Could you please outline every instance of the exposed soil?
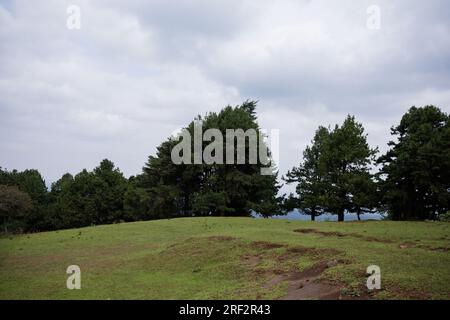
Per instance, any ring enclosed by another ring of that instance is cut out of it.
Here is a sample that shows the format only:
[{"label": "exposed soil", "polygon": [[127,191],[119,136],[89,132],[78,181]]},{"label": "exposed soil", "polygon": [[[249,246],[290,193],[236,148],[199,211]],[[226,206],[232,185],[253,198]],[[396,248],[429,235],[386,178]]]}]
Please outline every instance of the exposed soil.
[{"label": "exposed soil", "polygon": [[211,236],[206,238],[209,240],[214,241],[231,241],[236,239],[236,238],[229,236]]},{"label": "exposed soil", "polygon": [[343,237],[347,235],[339,232],[329,232],[321,231],[314,229],[310,229],[304,228],[306,229],[298,229],[294,230],[294,232],[306,234],[311,234],[311,233],[315,234],[319,234],[323,236],[324,236]]},{"label": "exposed soil", "polygon": [[328,256],[336,256],[340,254],[341,252],[335,249],[329,248],[312,248],[297,246],[298,247],[293,247],[287,248],[285,252],[277,257],[278,262],[279,261],[285,261],[291,259],[296,256],[308,254],[308,255],[317,256],[325,255]]},{"label": "exposed soil", "polygon": [[416,246],[415,243],[407,242],[408,243],[403,243],[399,245],[399,248],[402,249],[406,249],[411,248]]},{"label": "exposed soil", "polygon": [[259,263],[261,260],[260,256],[256,255],[246,254],[248,255],[245,255],[241,258],[243,259],[245,264],[251,267],[256,267]]},{"label": "exposed soil", "polygon": [[285,247],[285,245],[273,243],[262,241],[255,241],[257,242],[252,242],[251,245],[252,248],[268,250],[280,248]]},{"label": "exposed soil", "polygon": [[341,288],[340,286],[328,284],[320,281],[319,279],[322,273],[328,268],[334,266],[337,261],[328,261],[323,262],[319,262],[312,267],[302,272],[294,272],[286,274],[273,275],[266,284],[265,287],[268,288],[273,287],[285,281],[288,282],[287,294],[280,299],[284,300],[329,300],[350,299],[351,297],[346,296],[341,293]]},{"label": "exposed soil", "polygon": [[[280,299],[287,300],[325,300],[354,299],[342,293],[342,286],[326,283],[320,279],[321,275],[327,268],[331,268],[341,264],[349,264],[350,261],[342,259],[334,259],[322,261],[315,264],[311,267],[301,272],[290,271],[278,269],[266,270],[257,269],[263,259],[263,253],[258,253],[246,254],[242,256],[244,264],[253,269],[255,275],[267,279],[262,288],[269,290],[282,283],[287,282],[287,294]],[[311,248],[303,247],[299,247],[288,247],[285,252],[276,256],[277,261],[282,265],[295,258],[304,255],[321,257],[323,259],[324,256],[334,257],[342,253],[334,249]],[[268,242],[261,241],[252,243],[252,248],[263,249],[267,251],[286,246]]]},{"label": "exposed soil", "polygon": [[[340,284],[333,284],[325,282],[321,278],[324,271],[328,268],[332,268],[338,265],[349,264],[352,262],[337,257],[343,253],[338,250],[327,248],[311,248],[299,246],[291,247],[284,244],[275,243],[264,241],[255,241],[248,243],[240,243],[245,247],[252,250],[242,255],[241,258],[244,265],[251,270],[254,276],[260,279],[265,279],[263,288],[269,291],[275,287],[283,283],[287,283],[287,292],[285,296],[281,297],[282,300],[324,300],[357,299],[348,295],[343,290],[344,286]],[[314,261],[319,261],[311,267],[301,272],[295,271],[288,271],[296,268],[288,267],[301,256],[307,256]],[[233,241],[239,239],[228,236],[211,236],[203,239],[210,241]],[[279,262],[269,269],[260,268],[266,260],[275,259]],[[284,248],[283,253],[274,249]],[[360,299],[367,299],[367,296],[357,298]],[[191,255],[197,252],[190,252]],[[306,232],[310,232],[308,228]]]},{"label": "exposed soil", "polygon": [[399,287],[390,287],[389,290],[392,294],[392,296],[396,296],[401,297],[402,300],[430,300],[432,299],[432,295],[424,291],[419,290],[413,291],[410,289],[403,288]]},{"label": "exposed soil", "polygon": [[450,251],[450,247],[435,247],[422,245],[417,247],[431,251],[446,252]]},{"label": "exposed soil", "polygon": [[[351,233],[329,232],[321,231],[314,229],[297,229],[293,231],[297,233],[308,234],[318,234],[322,236],[329,237],[336,237],[341,238],[345,237],[356,238],[366,241],[372,242],[387,243],[394,243],[394,241],[386,239],[381,239],[374,237],[370,237],[355,233]],[[422,245],[418,245],[412,242],[401,243],[398,247],[400,249],[419,248],[431,251],[446,252],[450,251],[450,247],[435,247]]]},{"label": "exposed soil", "polygon": [[336,237],[341,238],[345,237],[356,238],[361,239],[365,241],[373,242],[388,243],[392,243],[393,241],[386,239],[381,239],[374,237],[370,237],[355,233],[351,233],[329,232],[321,231],[314,229],[295,229],[294,232],[306,234],[318,234],[322,236],[329,237]]}]

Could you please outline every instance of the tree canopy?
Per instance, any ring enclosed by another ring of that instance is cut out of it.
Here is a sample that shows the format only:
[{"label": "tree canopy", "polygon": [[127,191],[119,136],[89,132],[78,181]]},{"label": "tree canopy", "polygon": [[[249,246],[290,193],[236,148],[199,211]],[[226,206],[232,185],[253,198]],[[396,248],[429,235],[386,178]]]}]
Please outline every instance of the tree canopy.
[{"label": "tree canopy", "polygon": [[[192,164],[175,164],[171,158],[173,148],[181,141],[176,137],[171,137],[158,147],[156,156],[150,156],[144,168],[141,187],[146,190],[150,200],[148,209],[155,217],[168,216],[197,216],[202,215],[233,216],[248,216],[254,211],[264,216],[269,216],[278,213],[278,204],[277,193],[279,188],[277,184],[276,175],[261,175],[261,170],[264,166],[259,159],[253,165],[250,160],[250,144],[247,138],[245,146],[244,163],[239,164],[238,147],[234,152],[235,163],[231,164],[218,162],[208,163],[203,162],[195,164],[194,153],[187,156],[192,160]],[[204,131],[211,129],[218,130],[215,138],[227,135],[227,130],[238,129],[245,131],[252,129],[257,133],[257,144],[258,148],[265,143],[261,136],[260,129],[255,116],[256,101],[248,101],[237,107],[227,106],[218,113],[214,112],[209,113],[203,118],[199,116],[185,128],[191,137],[195,137],[195,125],[201,125]],[[213,158],[219,155],[225,156],[227,149],[227,142],[223,138],[216,147],[211,154]],[[201,150],[203,154],[208,151],[211,145],[212,137],[202,141]],[[194,141],[190,141],[194,150]]]},{"label": "tree canopy", "polygon": [[447,212],[450,208],[450,127],[449,116],[434,106],[426,106],[421,108],[413,107],[403,116],[399,124],[391,129],[391,134],[396,137],[396,141],[389,141],[390,150],[377,160],[382,166],[379,174],[385,207],[394,220],[420,219],[437,219],[439,215]]},{"label": "tree canopy", "polygon": [[296,183],[296,194],[279,196],[278,173],[266,140],[258,123],[256,113],[257,101],[247,101],[235,107],[227,106],[219,111],[194,118],[179,135],[169,137],[158,146],[155,154],[149,156],[141,173],[127,179],[111,160],[104,159],[91,171],[85,169],[75,174],[66,173],[48,189],[42,175],[35,169],[9,171],[0,167],[0,229],[10,232],[52,230],[120,222],[192,216],[250,216],[257,213],[265,217],[286,213],[296,208],[315,219],[321,214],[334,214],[343,222],[346,213],[356,213],[359,218],[362,213],[385,212],[393,220],[434,220],[447,216],[450,209],[450,132],[449,115],[434,106],[412,107],[390,131],[395,139],[388,144],[391,149],[375,160],[378,150],[369,146],[363,125],[350,115],[339,125],[332,127],[320,126],[316,131],[310,145],[304,149],[301,161],[282,178],[287,184]]},{"label": "tree canopy", "polygon": [[23,230],[25,227],[25,222],[24,220],[27,214],[33,209],[33,205],[31,197],[25,192],[19,190],[19,188],[15,186],[0,185],[0,215],[1,223],[3,230],[7,232],[8,230],[17,231]]},{"label": "tree canopy", "polygon": [[376,189],[370,169],[373,162],[377,149],[371,149],[367,142],[367,136],[364,132],[363,124],[358,123],[353,116],[348,116],[341,126],[337,125],[333,129],[321,127],[317,130],[311,145],[306,148],[303,154],[303,160],[298,167],[294,167],[287,175],[285,179],[288,183],[297,183],[297,197],[298,208],[311,216],[312,220],[318,215],[326,212],[338,215],[338,220],[343,221],[346,212],[354,212],[358,214],[364,211],[370,211],[374,208],[376,200]]}]

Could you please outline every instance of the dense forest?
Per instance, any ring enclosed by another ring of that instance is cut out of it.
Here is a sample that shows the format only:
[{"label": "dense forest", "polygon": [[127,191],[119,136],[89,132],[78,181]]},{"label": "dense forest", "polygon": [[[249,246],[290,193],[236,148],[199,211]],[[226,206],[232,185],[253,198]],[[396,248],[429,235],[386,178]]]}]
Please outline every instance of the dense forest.
[{"label": "dense forest", "polygon": [[[276,175],[260,175],[263,164],[259,159],[256,163],[232,164],[207,163],[187,164],[173,164],[171,154],[180,137],[170,137],[158,146],[156,155],[150,155],[140,174],[126,178],[111,160],[104,159],[93,171],[84,170],[74,175],[66,173],[48,189],[42,176],[37,170],[9,171],[0,167],[0,207],[1,227],[3,232],[33,232],[121,222],[192,216],[249,216],[255,212],[265,217],[284,214],[296,208],[311,216],[312,220],[325,213],[338,215],[338,221],[343,221],[345,213],[357,213],[386,212],[389,218],[395,220],[434,220],[447,218],[450,207],[450,116],[434,106],[412,107],[391,130],[392,139],[387,154],[379,155],[378,149],[369,146],[363,125],[350,115],[343,122],[332,127],[318,127],[310,144],[304,151],[298,165],[281,177],[281,182],[296,184],[296,194],[279,196],[280,183]],[[186,126],[187,131],[193,133],[195,123],[201,123],[204,129],[216,129],[225,135],[226,129],[252,129],[260,134],[256,113],[256,102],[248,101],[237,107],[227,106],[219,112],[211,112],[203,117],[199,116]],[[203,141],[202,149],[208,148],[208,142]],[[246,148],[246,161],[250,151]]]}]

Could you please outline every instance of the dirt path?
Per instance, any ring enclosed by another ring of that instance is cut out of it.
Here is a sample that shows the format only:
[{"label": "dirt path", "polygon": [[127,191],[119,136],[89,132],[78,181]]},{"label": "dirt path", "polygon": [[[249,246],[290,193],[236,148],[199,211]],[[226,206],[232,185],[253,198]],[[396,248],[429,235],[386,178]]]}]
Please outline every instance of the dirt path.
[{"label": "dirt path", "polygon": [[[342,238],[346,237],[357,238],[366,241],[372,242],[387,243],[385,244],[395,243],[393,240],[376,238],[376,237],[365,236],[360,234],[354,233],[327,232],[314,229],[309,229],[297,229],[293,231],[301,234],[317,234],[326,237],[333,237]],[[434,251],[446,252],[450,251],[450,246],[440,246],[436,247],[424,245],[419,245],[413,242],[405,242],[399,244],[399,249],[420,248],[425,250]],[[437,240],[442,240],[441,238]]]},{"label": "dirt path", "polygon": [[336,300],[341,298],[341,288],[337,286],[333,286],[319,282],[318,279],[328,266],[327,262],[323,262],[315,265],[311,268],[302,272],[294,273],[288,277],[288,291],[286,296],[281,299],[286,300],[302,300],[307,299],[330,300]]},{"label": "dirt path", "polygon": [[[263,271],[261,275],[268,279],[264,286],[264,288],[269,290],[282,283],[287,282],[288,286],[286,295],[280,299],[284,300],[307,300],[311,299],[326,300],[348,299],[351,298],[341,295],[341,286],[327,284],[320,280],[320,277],[327,268],[333,267],[340,263],[346,263],[345,261],[337,260],[317,262],[310,268],[301,272],[296,271],[290,272],[280,272],[280,270]],[[277,257],[278,261],[282,262],[303,254],[321,252],[330,255],[337,255],[339,252],[335,250],[299,247],[289,248],[282,254]],[[262,262],[262,254],[245,254],[242,258],[247,266],[254,269]],[[251,243],[252,248],[267,251],[279,248],[286,246],[285,245],[261,241]]]},{"label": "dirt path", "polygon": [[394,242],[393,241],[386,239],[382,239],[374,237],[366,236],[360,234],[354,233],[329,232],[316,230],[317,229],[297,229],[293,231],[297,233],[308,234],[316,234],[327,237],[333,237],[342,238],[347,237],[356,238],[371,242],[390,243]]},{"label": "dirt path", "polygon": [[295,272],[290,274],[276,275],[271,278],[265,286],[269,288],[279,284],[284,281],[288,281],[288,287],[287,294],[280,299],[284,300],[308,300],[312,299],[317,300],[333,300],[342,299],[341,292],[341,287],[337,286],[332,286],[328,284],[322,283],[318,280],[320,276],[329,266],[331,262],[321,262],[316,264],[312,267],[302,272]]}]

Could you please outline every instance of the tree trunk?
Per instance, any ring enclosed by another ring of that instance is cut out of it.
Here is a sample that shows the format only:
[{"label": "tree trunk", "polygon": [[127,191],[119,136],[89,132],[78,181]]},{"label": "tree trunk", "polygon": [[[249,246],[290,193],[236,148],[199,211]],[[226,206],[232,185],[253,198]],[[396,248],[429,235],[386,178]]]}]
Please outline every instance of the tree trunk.
[{"label": "tree trunk", "polygon": [[358,221],[361,221],[361,217],[360,216],[361,212],[359,209],[357,212]]},{"label": "tree trunk", "polygon": [[311,221],[315,221],[315,216],[316,216],[314,212],[312,212],[311,215]]},{"label": "tree trunk", "polygon": [[7,226],[9,221],[9,217],[7,216],[6,216],[3,223],[4,227],[4,233],[6,234],[8,233]]},{"label": "tree trunk", "polygon": [[344,220],[344,211],[343,209],[339,209],[338,214],[338,220],[339,222],[343,222]]}]

